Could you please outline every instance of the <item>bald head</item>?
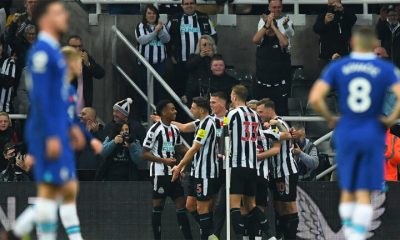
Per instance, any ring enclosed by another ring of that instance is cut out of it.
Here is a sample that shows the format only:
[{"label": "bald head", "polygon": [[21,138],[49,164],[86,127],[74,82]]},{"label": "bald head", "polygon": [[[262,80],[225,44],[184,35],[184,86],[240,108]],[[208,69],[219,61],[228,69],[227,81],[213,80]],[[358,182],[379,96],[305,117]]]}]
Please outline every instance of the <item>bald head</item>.
[{"label": "bald head", "polygon": [[79,115],[81,122],[85,124],[89,121],[95,121],[97,116],[96,110],[94,108],[90,107],[86,107],[82,109],[80,115]]}]

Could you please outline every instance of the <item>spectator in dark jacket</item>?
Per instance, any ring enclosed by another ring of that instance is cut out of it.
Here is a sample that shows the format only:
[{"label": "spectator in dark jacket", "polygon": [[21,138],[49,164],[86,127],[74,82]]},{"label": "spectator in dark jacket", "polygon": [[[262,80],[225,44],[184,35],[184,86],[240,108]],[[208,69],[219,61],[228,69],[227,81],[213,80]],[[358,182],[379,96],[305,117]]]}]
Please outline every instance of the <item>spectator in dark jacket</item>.
[{"label": "spectator in dark jacket", "polygon": [[201,95],[199,92],[199,82],[209,81],[211,74],[211,60],[216,53],[217,55],[217,47],[214,40],[211,36],[207,35],[203,35],[197,45],[195,54],[191,54],[187,62],[186,67],[189,73],[189,78],[188,83],[186,87],[185,95],[182,97],[182,101],[185,103],[191,102],[193,97],[196,97]]},{"label": "spectator in dark jacket", "polygon": [[381,21],[383,20],[378,21],[376,28],[377,33],[378,37],[381,42],[381,46],[385,48],[388,54],[391,61],[398,67],[400,67],[400,28],[399,17],[395,8],[392,4],[387,9],[386,21]]},{"label": "spectator in dark jacket", "polygon": [[352,27],[353,27],[357,19],[356,15],[345,10],[340,0],[328,0],[328,5],[325,13],[319,15],[315,23],[313,28],[315,33],[317,33],[320,37],[320,56],[319,54],[320,62],[320,70],[331,60],[333,55],[336,53],[342,56],[348,55],[350,51],[349,41],[351,36]]},{"label": "spectator in dark jacket", "polygon": [[128,124],[120,124],[116,123],[113,127],[112,131],[103,143],[103,150],[101,154],[105,160],[100,168],[97,180],[114,181],[130,181],[139,180],[139,176],[138,165],[141,160],[141,145],[138,140],[134,139],[130,134]]},{"label": "spectator in dark jacket", "polygon": [[85,107],[92,107],[93,103],[93,78],[100,79],[105,76],[105,72],[102,66],[96,63],[94,59],[89,55],[87,51],[83,49],[82,41],[80,36],[75,35],[69,37],[68,41],[68,45],[77,49],[82,53],[82,76],[71,83],[76,87],[77,91],[78,99],[77,107],[79,111]]},{"label": "spectator in dark jacket", "polygon": [[26,62],[26,58],[27,54],[31,47],[33,43],[36,39],[37,33],[36,27],[34,25],[28,24],[24,30],[24,32],[23,37],[19,38],[15,38],[11,46],[15,51],[17,56],[17,61],[18,69],[22,70],[24,66],[25,68]]},{"label": "spectator in dark jacket", "polygon": [[236,79],[226,74],[225,69],[225,63],[223,59],[220,55],[215,55],[211,60],[211,64],[210,69],[211,74],[205,78],[201,78],[196,81],[194,81],[189,84],[192,88],[189,95],[191,99],[195,97],[200,96],[210,98],[211,94],[215,92],[220,92],[220,91],[224,92],[228,97],[233,86],[239,83]]}]

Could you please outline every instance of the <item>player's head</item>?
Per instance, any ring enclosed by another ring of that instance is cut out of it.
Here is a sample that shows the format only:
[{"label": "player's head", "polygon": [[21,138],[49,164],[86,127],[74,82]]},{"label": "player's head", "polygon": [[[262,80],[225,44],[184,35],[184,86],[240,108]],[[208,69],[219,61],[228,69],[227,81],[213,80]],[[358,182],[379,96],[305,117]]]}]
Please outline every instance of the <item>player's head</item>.
[{"label": "player's head", "polygon": [[156,109],[156,113],[161,117],[162,121],[170,122],[175,120],[176,119],[177,111],[175,106],[171,100],[162,100],[157,104]]},{"label": "player's head", "polygon": [[276,114],[275,111],[275,104],[272,100],[268,99],[263,99],[259,101],[257,105],[257,112],[260,117],[264,123],[265,122],[268,121],[274,118]]},{"label": "player's head", "polygon": [[374,30],[368,27],[361,27],[361,28],[353,30],[351,41],[351,44],[353,51],[358,52],[373,52],[375,48],[379,46],[379,43]]},{"label": "player's head", "polygon": [[223,92],[219,91],[221,92],[216,92],[211,94],[210,101],[210,106],[212,113],[216,114],[218,115],[226,112],[227,102],[228,102],[227,95]]},{"label": "player's head", "polygon": [[193,100],[190,111],[196,119],[200,119],[202,116],[209,115],[210,111],[210,106],[209,102],[206,98],[202,97],[194,97]]},{"label": "player's head", "polygon": [[40,0],[37,5],[34,11],[33,16],[33,21],[39,26],[40,30],[49,31],[52,33],[60,35],[68,31],[68,18],[69,14],[64,5],[61,1],[57,0]]},{"label": "player's head", "polygon": [[237,85],[232,88],[231,97],[231,101],[234,107],[237,107],[238,104],[244,104],[246,101],[248,94],[248,89],[243,85]]},{"label": "player's head", "polygon": [[82,71],[82,63],[81,65],[82,60],[81,53],[76,50],[75,48],[68,46],[62,48],[62,53],[63,53],[68,66],[68,70],[69,72],[68,74],[71,80],[79,76],[81,76],[80,75]]}]

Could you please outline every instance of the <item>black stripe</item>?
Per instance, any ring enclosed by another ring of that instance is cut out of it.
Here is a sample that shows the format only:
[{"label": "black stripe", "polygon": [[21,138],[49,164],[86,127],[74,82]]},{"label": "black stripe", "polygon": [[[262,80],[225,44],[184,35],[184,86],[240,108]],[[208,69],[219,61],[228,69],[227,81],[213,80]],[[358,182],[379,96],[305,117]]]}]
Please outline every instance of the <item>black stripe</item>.
[{"label": "black stripe", "polygon": [[[185,42],[186,46],[185,53],[186,56],[182,55],[182,59],[184,57],[186,57],[186,60],[188,60],[190,53],[190,34],[187,32],[185,32]],[[185,24],[189,24],[189,16],[184,16],[184,22]]]}]

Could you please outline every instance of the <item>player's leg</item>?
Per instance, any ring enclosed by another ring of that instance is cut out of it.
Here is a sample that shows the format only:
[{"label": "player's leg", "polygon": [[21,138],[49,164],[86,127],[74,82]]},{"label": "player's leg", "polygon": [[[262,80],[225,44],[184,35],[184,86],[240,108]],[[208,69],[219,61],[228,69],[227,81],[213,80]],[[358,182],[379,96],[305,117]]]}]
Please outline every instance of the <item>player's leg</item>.
[{"label": "player's leg", "polygon": [[153,208],[151,218],[153,234],[155,240],[160,240],[161,238],[161,218],[164,206],[166,196],[164,183],[163,182],[163,176],[155,176],[152,180],[153,184],[152,203]]},{"label": "player's leg", "polygon": [[[183,234],[185,239],[192,239],[192,235],[191,230],[189,219],[187,215],[186,204],[186,200],[184,196],[184,191],[180,181],[179,180],[172,183],[171,184],[171,180],[169,180],[170,185],[168,189],[168,194],[174,202],[176,207],[177,220],[180,228]],[[171,175],[167,178],[171,179]]]},{"label": "player's leg", "polygon": [[349,239],[354,240],[365,240],[367,235],[368,229],[371,223],[373,215],[373,208],[371,204],[371,198],[369,190],[359,190],[355,192],[356,204],[353,211],[352,220],[352,230],[351,235]]},{"label": "player's leg", "polygon": [[[257,178],[256,203],[256,205],[265,215],[267,207],[268,203],[268,180],[263,177],[259,176]],[[255,239],[262,239],[263,234],[261,225],[257,222],[255,224],[256,229],[255,232]],[[273,234],[269,232],[264,233],[269,237]]]},{"label": "player's leg", "polygon": [[244,232],[243,223],[244,225],[243,220],[240,209],[241,205],[241,202],[244,191],[244,187],[243,178],[245,174],[242,173],[243,169],[233,168],[232,167],[231,174],[230,199],[229,198],[230,203],[230,209],[231,221],[233,229],[235,233],[235,236],[237,240],[242,240]]},{"label": "player's leg", "polygon": [[79,185],[77,180],[73,180],[65,184],[61,189],[61,194],[63,198],[63,202],[60,207],[59,210],[61,221],[70,240],[83,240],[81,233],[80,224],[79,218],[77,212],[76,200],[78,192]]},{"label": "player's leg", "polygon": [[38,231],[41,233],[38,237],[39,240],[55,240],[57,237],[57,222],[58,218],[57,214],[58,210],[58,204],[56,198],[59,193],[59,187],[55,185],[46,184],[41,182],[38,186],[38,198],[35,205],[35,221],[37,225]]},{"label": "player's leg", "polygon": [[347,239],[351,239],[350,238],[352,231],[352,218],[355,207],[356,206],[354,194],[348,191],[344,190],[342,190],[341,195],[339,207],[339,212],[344,230],[344,234],[346,238]]},{"label": "player's leg", "polygon": [[275,235],[277,239],[279,239],[283,238],[283,226],[281,223],[280,214],[282,211],[281,203],[279,200],[279,194],[278,189],[279,185],[277,183],[276,179],[270,177],[269,188],[270,189],[273,200],[274,212]]},{"label": "player's leg", "polygon": [[292,175],[283,177],[284,183],[284,187],[281,192],[280,221],[282,222],[284,235],[285,239],[289,240],[296,239],[297,229],[299,222],[298,212],[297,207],[296,201],[297,193],[297,183],[298,177],[296,173]]},{"label": "player's leg", "polygon": [[247,210],[243,204],[243,198],[242,200],[241,207],[240,209],[243,221],[243,229],[244,227],[243,234],[243,240],[247,240],[252,239],[254,240],[254,235],[250,236],[250,232],[253,233],[251,229],[250,229],[252,226],[252,224],[250,220],[249,214]]},{"label": "player's leg", "polygon": [[199,214],[199,221],[201,232],[201,239],[206,240],[212,235],[213,219],[212,212],[210,211],[212,207],[212,198],[214,194],[215,189],[213,185],[214,183],[213,179],[196,179],[197,193],[197,211]]},{"label": "player's leg", "polygon": [[194,177],[190,176],[189,181],[188,191],[188,195],[186,199],[186,207],[187,211],[191,214],[197,223],[199,224],[199,215],[197,211],[196,196],[196,185]]},{"label": "player's leg", "polygon": [[[217,195],[215,203],[214,218],[214,229],[213,231],[215,235],[219,238],[220,236],[225,223],[226,213],[226,187],[225,183],[222,183]],[[225,176],[223,176],[223,177],[225,181]],[[221,180],[221,175],[220,177],[220,182]]]}]

